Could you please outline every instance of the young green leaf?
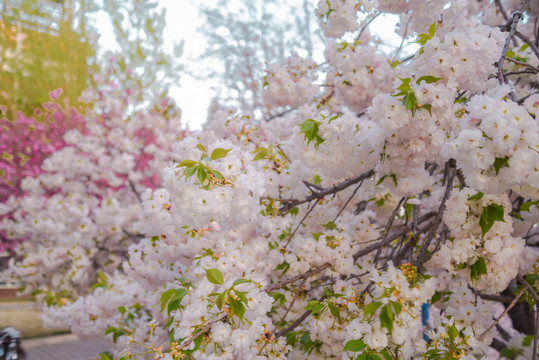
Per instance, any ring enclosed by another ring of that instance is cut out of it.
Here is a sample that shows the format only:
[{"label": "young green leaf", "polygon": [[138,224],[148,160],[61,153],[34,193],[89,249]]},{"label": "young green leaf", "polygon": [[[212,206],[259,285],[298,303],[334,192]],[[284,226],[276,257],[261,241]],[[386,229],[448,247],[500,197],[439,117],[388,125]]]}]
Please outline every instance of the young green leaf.
[{"label": "young green leaf", "polygon": [[213,268],[214,269],[204,269],[207,275],[207,279],[212,283],[218,285],[222,285],[224,282],[224,278],[222,273],[217,269]]},{"label": "young green leaf", "polygon": [[380,321],[383,327],[385,327],[391,335],[391,333],[393,328],[394,316],[393,310],[387,305],[386,305],[381,309],[380,316]]},{"label": "young green leaf", "polygon": [[187,180],[194,175],[198,168],[197,166],[190,166],[185,169],[185,174],[186,180]]},{"label": "young green leaf", "polygon": [[230,296],[228,298],[229,305],[231,310],[239,319],[243,319],[246,309],[245,310],[245,305],[240,301],[235,299]]},{"label": "young green leaf", "polygon": [[499,221],[504,222],[504,210],[503,206],[493,203],[484,208],[480,218],[479,224],[481,228],[482,232],[482,238],[490,229],[493,225],[495,221]]},{"label": "young green leaf", "polygon": [[379,307],[383,305],[381,302],[378,302],[374,301],[367,305],[364,310],[364,317],[365,319],[371,317],[376,311]]},{"label": "young green leaf", "polygon": [[215,160],[226,157],[227,155],[232,149],[229,149],[217,148],[212,152],[211,157],[212,158],[210,159]]},{"label": "young green leaf", "polygon": [[184,160],[180,162],[177,167],[189,167],[197,164],[197,162],[193,160]]},{"label": "young green leaf", "polygon": [[472,280],[476,280],[478,278],[482,275],[486,275],[488,274],[485,259],[482,257],[478,257],[478,258],[475,263],[470,266],[470,277]]},{"label": "young green leaf", "polygon": [[495,169],[496,175],[498,175],[501,168],[505,167],[509,167],[508,162],[510,158],[509,156],[505,156],[507,157],[499,158],[501,157],[496,157],[494,163],[493,162],[493,166]]},{"label": "young green leaf", "polygon": [[233,284],[233,286],[234,286],[245,283],[250,283],[251,281],[252,280],[248,280],[243,278],[238,278],[240,279],[235,280]]},{"label": "young green leaf", "polygon": [[422,76],[416,80],[416,84],[420,85],[421,82],[424,81],[428,84],[432,83],[436,83],[438,81],[443,79],[433,76],[428,75],[426,76]]},{"label": "young green leaf", "polygon": [[530,211],[531,206],[538,206],[539,204],[539,200],[534,200],[536,201],[529,201],[522,204],[520,208],[520,211]]},{"label": "young green leaf", "polygon": [[483,192],[480,192],[476,193],[476,194],[469,197],[468,198],[467,200],[480,200],[484,195],[484,193]]},{"label": "young green leaf", "polygon": [[344,351],[358,352],[363,350],[366,348],[366,344],[361,340],[350,340],[345,344]]},{"label": "young green leaf", "polygon": [[239,300],[241,300],[244,304],[248,304],[248,300],[245,294],[245,292],[237,291],[239,290],[234,290],[235,295],[237,296]]},{"label": "young green leaf", "polygon": [[201,144],[197,144],[196,147],[204,153],[207,153],[207,151],[205,147]]},{"label": "young green leaf", "polygon": [[328,302],[327,304],[331,314],[335,317],[339,319],[340,319],[340,312],[338,308],[332,303]]}]

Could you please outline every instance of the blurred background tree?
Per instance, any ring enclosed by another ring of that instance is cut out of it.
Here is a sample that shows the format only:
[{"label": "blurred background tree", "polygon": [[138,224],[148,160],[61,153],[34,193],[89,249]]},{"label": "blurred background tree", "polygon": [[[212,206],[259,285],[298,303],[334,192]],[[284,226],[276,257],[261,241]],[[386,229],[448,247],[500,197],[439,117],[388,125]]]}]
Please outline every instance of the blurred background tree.
[{"label": "blurred background tree", "polygon": [[[165,100],[169,85],[178,83],[180,66],[177,60],[181,52],[181,45],[174,45],[168,53],[163,44],[163,32],[166,24],[164,11],[156,0],[0,0],[0,135],[17,138],[18,134],[29,134],[24,141],[14,142],[0,153],[0,201],[4,201],[10,194],[15,194],[21,178],[29,173],[29,165],[38,166],[48,156],[47,145],[58,141],[67,130],[80,125],[71,114],[75,111],[82,113],[89,106],[98,111],[87,96],[83,104],[79,99],[86,88],[113,87],[113,91],[126,91],[132,112],[141,107],[153,106]],[[41,106],[50,101],[49,92],[59,88],[63,89],[63,101],[69,102],[60,110],[66,114],[44,117],[40,115],[49,111]],[[117,46],[111,49],[98,49],[98,18],[100,24],[109,20],[114,33],[103,34]],[[39,122],[46,127],[39,137],[30,136]],[[64,123],[54,124],[60,117]],[[34,143],[26,142],[30,138],[35,139]]]},{"label": "blurred background tree", "polygon": [[1,0],[0,5],[0,104],[7,105],[9,118],[14,119],[17,111],[28,112],[49,99],[48,93],[53,89],[62,87],[71,104],[76,104],[81,93],[87,86],[88,75],[91,64],[91,59],[95,57],[95,29],[89,28],[86,19],[86,14],[98,10],[93,1],[83,0],[36,0]]},{"label": "blurred background tree", "polygon": [[262,96],[263,79],[267,68],[272,64],[281,63],[290,55],[286,49],[295,49],[299,56],[310,57],[323,49],[324,41],[313,11],[317,1],[313,0],[301,0],[292,2],[285,0],[221,0],[197,4],[200,15],[204,20],[200,29],[207,41],[207,48],[202,59],[211,60],[211,65],[204,69],[203,76],[215,80],[214,90],[217,95],[211,106],[214,110],[220,106],[227,105],[237,106],[241,111],[254,113],[259,118],[263,118],[267,112]]}]

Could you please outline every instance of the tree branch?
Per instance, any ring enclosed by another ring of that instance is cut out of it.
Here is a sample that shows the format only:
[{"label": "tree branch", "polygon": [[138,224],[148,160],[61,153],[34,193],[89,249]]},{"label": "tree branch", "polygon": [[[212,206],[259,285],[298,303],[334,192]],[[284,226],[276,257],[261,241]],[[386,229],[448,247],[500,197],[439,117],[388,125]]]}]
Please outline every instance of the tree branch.
[{"label": "tree branch", "polygon": [[292,199],[280,199],[278,200],[285,203],[279,210],[282,216],[287,213],[293,208],[298,205],[312,201],[317,199],[322,200],[325,196],[335,194],[374,175],[374,170],[370,170],[353,178],[348,179],[330,188],[327,188],[313,193],[302,200]]}]

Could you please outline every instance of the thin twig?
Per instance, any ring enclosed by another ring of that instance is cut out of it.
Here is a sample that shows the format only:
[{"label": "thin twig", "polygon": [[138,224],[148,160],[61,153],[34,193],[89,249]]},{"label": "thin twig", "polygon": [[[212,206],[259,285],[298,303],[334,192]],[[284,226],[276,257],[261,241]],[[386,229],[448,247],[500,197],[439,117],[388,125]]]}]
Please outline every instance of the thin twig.
[{"label": "thin twig", "polygon": [[519,31],[515,31],[514,34],[516,36],[526,43],[532,50],[537,58],[538,60],[539,58],[539,50],[537,46],[525,36],[521,33]]},{"label": "thin twig", "polygon": [[317,199],[315,203],[313,205],[307,212],[302,219],[297,225],[294,230],[289,236],[285,245],[286,248],[289,244],[291,240],[295,235],[299,228],[303,223],[305,220],[313,210],[318,203],[319,203],[320,199]]},{"label": "thin twig", "polygon": [[366,24],[362,27],[357,37],[356,36],[356,41],[360,41],[359,40],[362,34],[369,25],[380,15],[381,15],[381,12],[377,12],[372,18],[368,20]]},{"label": "thin twig", "polygon": [[507,60],[514,63],[518,65],[524,66],[531,69],[532,70],[536,73],[539,72],[539,68],[533,66],[524,62],[519,61],[511,58],[509,57],[505,57],[505,60]]},{"label": "thin twig", "polygon": [[377,252],[373,263],[376,264],[382,248],[385,244],[387,236],[392,226],[394,220],[401,207],[401,206],[406,199],[406,197],[402,197],[397,205],[393,211],[386,225],[384,235],[382,241],[382,246],[379,247]]},{"label": "thin twig", "polygon": [[501,315],[496,319],[492,325],[483,332],[480,336],[475,338],[479,341],[482,342],[486,336],[498,323],[509,311],[511,309],[514,307],[520,298],[524,293],[524,289],[523,288],[520,292],[513,300]]},{"label": "thin twig", "polygon": [[285,286],[298,280],[305,279],[306,279],[316,274],[317,274],[330,267],[332,265],[329,263],[325,263],[325,264],[310,270],[302,274],[300,274],[290,279],[275,284],[268,287],[263,291],[268,292],[270,292],[281,288]]},{"label": "thin twig", "polygon": [[279,201],[286,203],[279,210],[282,215],[286,214],[293,208],[298,205],[312,201],[317,199],[322,200],[325,196],[335,194],[341,191],[370,177],[375,173],[374,170],[370,170],[353,178],[348,179],[332,187],[313,193],[302,200],[292,199],[279,199]]},{"label": "thin twig", "polygon": [[450,159],[447,164],[449,174],[448,172],[446,187],[443,199],[442,200],[436,217],[432,224],[431,228],[425,239],[425,242],[422,247],[416,261],[416,266],[419,270],[422,265],[422,260],[424,257],[431,241],[434,237],[438,228],[438,227],[442,220],[443,213],[445,209],[445,204],[451,193],[453,181],[456,174],[456,162],[454,159]]},{"label": "thin twig", "polygon": [[[511,22],[511,27],[503,48],[502,55],[499,61],[497,62],[496,67],[498,68],[497,77],[500,84],[505,83],[506,81],[503,75],[503,66],[506,55],[508,51],[510,42],[513,37],[515,33],[518,22],[521,16],[521,12],[515,12],[512,17],[508,22]],[[509,24],[507,22],[502,28],[503,28]]]}]

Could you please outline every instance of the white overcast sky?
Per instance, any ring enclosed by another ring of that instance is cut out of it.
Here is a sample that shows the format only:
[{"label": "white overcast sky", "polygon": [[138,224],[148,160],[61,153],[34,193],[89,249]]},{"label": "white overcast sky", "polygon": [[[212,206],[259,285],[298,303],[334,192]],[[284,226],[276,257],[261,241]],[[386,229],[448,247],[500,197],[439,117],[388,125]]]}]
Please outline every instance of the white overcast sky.
[{"label": "white overcast sky", "polygon": [[[198,1],[184,0],[159,0],[166,11],[165,45],[184,41],[183,54],[179,62],[187,65],[197,64],[197,56],[203,52],[205,47],[204,37],[197,30],[202,22],[194,5]],[[207,110],[214,95],[210,81],[195,77],[182,72],[179,87],[172,87],[170,93],[182,111],[183,122],[193,129],[199,129],[206,120]],[[393,32],[387,30],[393,28],[397,20],[395,16],[376,19],[370,26],[372,32],[376,33],[384,39],[398,44],[400,40]],[[97,16],[96,21],[101,34],[99,41],[99,47],[106,49],[112,49],[115,45],[115,40],[106,34],[113,34],[112,26],[107,19],[107,15]]]}]

